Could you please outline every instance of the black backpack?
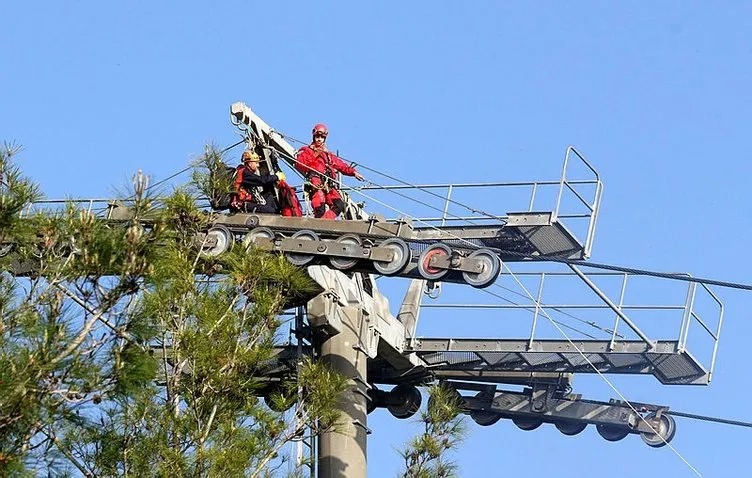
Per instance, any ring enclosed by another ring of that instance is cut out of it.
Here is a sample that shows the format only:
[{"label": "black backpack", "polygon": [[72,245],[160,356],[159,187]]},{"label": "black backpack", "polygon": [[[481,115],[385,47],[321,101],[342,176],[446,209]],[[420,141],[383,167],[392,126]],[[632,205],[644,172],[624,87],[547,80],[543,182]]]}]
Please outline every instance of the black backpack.
[{"label": "black backpack", "polygon": [[236,169],[221,161],[214,170],[210,172],[211,189],[210,206],[215,210],[224,210],[229,209],[236,194],[234,187],[234,183],[237,173]]}]

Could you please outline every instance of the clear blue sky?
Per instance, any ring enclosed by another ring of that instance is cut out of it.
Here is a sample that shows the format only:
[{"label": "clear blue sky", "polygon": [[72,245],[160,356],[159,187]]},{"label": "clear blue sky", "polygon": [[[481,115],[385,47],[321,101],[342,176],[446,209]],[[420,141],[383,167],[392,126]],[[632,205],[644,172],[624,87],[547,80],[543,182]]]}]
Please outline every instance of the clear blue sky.
[{"label": "clear blue sky", "polygon": [[[747,2],[662,1],[658,2],[343,2],[144,2],[27,1],[3,3],[0,9],[0,139],[23,144],[22,167],[52,199],[69,196],[104,197],[121,188],[138,168],[160,180],[184,168],[208,141],[227,146],[238,139],[228,120],[229,104],[244,100],[276,129],[306,140],[313,122],[329,123],[329,144],[351,159],[416,183],[557,179],[565,146],[574,144],[596,165],[606,184],[593,260],[749,283],[749,196],[752,107],[752,6]],[[456,456],[464,476],[510,476],[524,472],[569,477],[695,476],[669,448],[650,449],[635,435],[617,443],[604,442],[591,427],[576,437],[565,437],[550,426],[526,433],[504,421],[484,429],[469,422],[469,437]],[[750,293],[721,292],[728,307],[715,379],[709,388],[664,387],[651,377],[615,377],[616,387],[632,400],[669,405],[678,410],[752,421],[748,404],[750,319]],[[674,447],[705,476],[746,476],[751,430],[679,419]],[[400,464],[396,449],[418,428],[378,410],[370,417],[369,476],[395,476]],[[574,390],[596,400],[615,396],[598,377],[577,377]],[[477,206],[499,213],[521,208],[478,196]],[[466,331],[474,328],[473,317],[462,317]]]}]

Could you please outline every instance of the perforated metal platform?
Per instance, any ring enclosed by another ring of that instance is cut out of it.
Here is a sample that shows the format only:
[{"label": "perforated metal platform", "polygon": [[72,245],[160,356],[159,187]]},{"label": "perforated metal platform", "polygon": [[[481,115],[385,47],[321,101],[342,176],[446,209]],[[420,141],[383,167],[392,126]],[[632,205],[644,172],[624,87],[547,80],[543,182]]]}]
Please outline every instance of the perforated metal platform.
[{"label": "perforated metal platform", "polygon": [[501,371],[528,372],[593,373],[597,370],[603,373],[650,374],[666,385],[707,385],[711,375],[690,353],[680,350],[678,341],[658,341],[652,349],[644,341],[619,341],[612,346],[611,342],[594,340],[570,342],[561,340],[536,340],[531,348],[528,340],[449,339],[443,338],[417,338],[409,350],[414,352],[434,370],[474,372],[479,374]]},{"label": "perforated metal platform", "polygon": [[564,224],[555,219],[553,213],[545,212],[538,213],[509,213],[507,226],[518,230],[535,249],[538,255],[565,257],[571,259],[585,259],[585,246],[578,241],[567,229]]},{"label": "perforated metal platform", "polygon": [[554,218],[554,212],[523,212],[507,214],[507,223],[502,227],[490,225],[443,226],[439,228],[415,228],[413,239],[420,241],[441,241],[447,244],[462,247],[471,242],[483,247],[488,247],[500,250],[499,254],[503,261],[513,261],[557,258],[576,259],[585,259],[585,248],[563,224]]}]

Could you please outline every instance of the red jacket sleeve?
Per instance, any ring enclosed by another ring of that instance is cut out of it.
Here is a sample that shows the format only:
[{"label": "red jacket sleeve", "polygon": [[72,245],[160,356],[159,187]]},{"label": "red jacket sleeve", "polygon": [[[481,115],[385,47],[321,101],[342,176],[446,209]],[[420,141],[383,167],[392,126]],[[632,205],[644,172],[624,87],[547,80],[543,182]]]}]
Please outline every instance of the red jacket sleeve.
[{"label": "red jacket sleeve", "polygon": [[314,157],[312,150],[307,146],[303,146],[298,152],[296,158],[295,168],[305,176],[309,174],[313,170],[310,168],[312,160]]},{"label": "red jacket sleeve", "polygon": [[346,163],[339,157],[332,153],[328,153],[329,155],[332,167],[343,174],[349,176],[354,176],[356,171],[355,167],[351,166]]}]

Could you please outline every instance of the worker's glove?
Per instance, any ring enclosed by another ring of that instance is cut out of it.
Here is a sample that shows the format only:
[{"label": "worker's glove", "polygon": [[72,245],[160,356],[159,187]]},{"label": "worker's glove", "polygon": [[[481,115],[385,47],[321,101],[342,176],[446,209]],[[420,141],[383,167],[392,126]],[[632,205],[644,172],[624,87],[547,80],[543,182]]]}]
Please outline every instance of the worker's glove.
[{"label": "worker's glove", "polygon": [[280,171],[276,172],[276,174],[278,181],[284,181],[286,180],[286,176],[284,172]]}]

